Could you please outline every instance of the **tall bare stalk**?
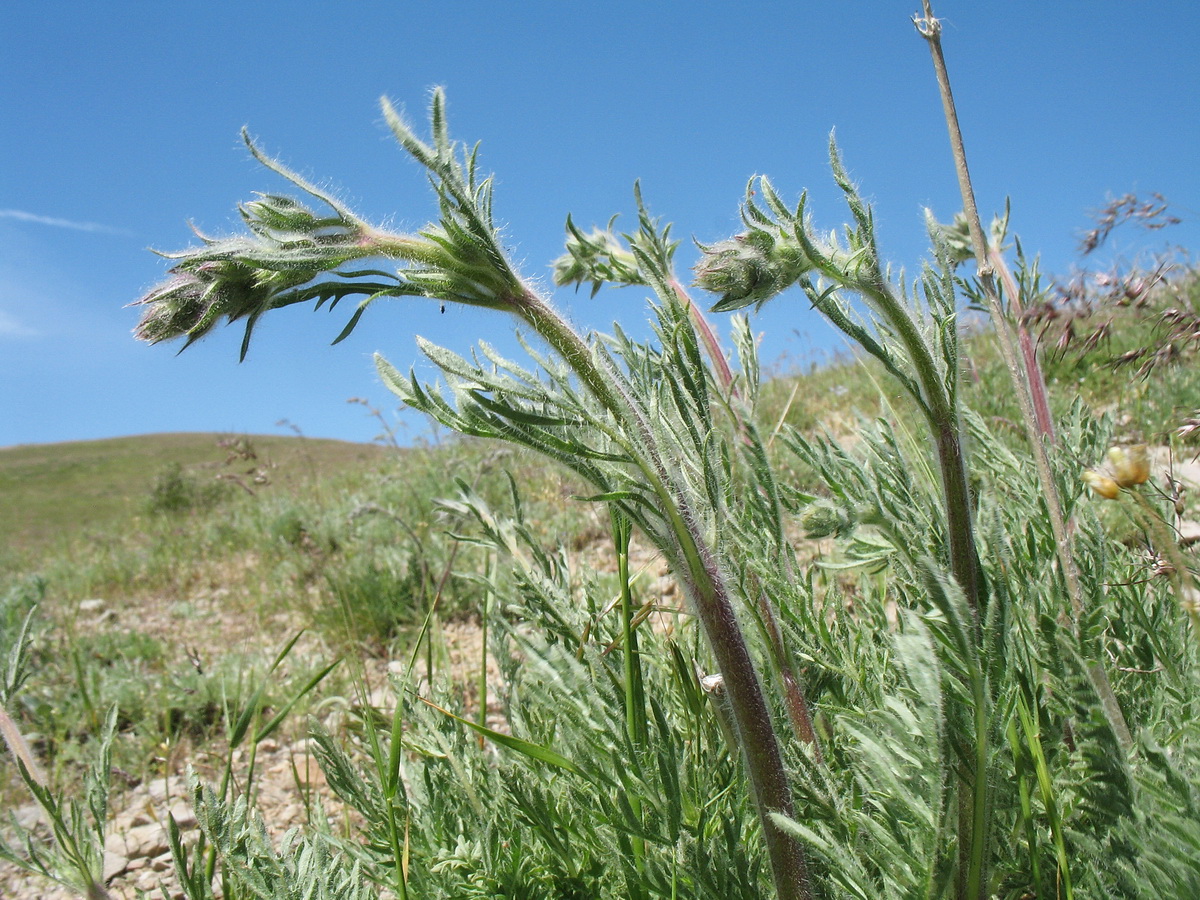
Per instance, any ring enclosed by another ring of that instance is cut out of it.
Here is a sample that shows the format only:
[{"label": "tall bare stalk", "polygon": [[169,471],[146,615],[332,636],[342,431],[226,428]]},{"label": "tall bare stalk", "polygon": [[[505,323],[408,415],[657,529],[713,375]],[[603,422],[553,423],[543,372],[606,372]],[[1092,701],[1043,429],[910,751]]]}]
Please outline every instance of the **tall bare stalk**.
[{"label": "tall bare stalk", "polygon": [[[914,24],[929,46],[941,97],[979,279],[1001,351],[1016,393],[1044,496],[1057,547],[1059,564],[1072,608],[1078,619],[1084,608],[1083,591],[1075,558],[1071,531],[1068,527],[1046,447],[1046,439],[1052,440],[1054,435],[1041,424],[1031,387],[1038,372],[1028,364],[1023,370],[995,283],[996,268],[991,260],[976,203],[962,136],[941,43],[941,23],[934,16],[930,0],[923,0],[924,17],[914,17]],[[1101,701],[1107,718],[1123,749],[1128,753],[1134,748],[1133,739],[1105,669],[1099,662],[1088,666],[1088,676]]]}]

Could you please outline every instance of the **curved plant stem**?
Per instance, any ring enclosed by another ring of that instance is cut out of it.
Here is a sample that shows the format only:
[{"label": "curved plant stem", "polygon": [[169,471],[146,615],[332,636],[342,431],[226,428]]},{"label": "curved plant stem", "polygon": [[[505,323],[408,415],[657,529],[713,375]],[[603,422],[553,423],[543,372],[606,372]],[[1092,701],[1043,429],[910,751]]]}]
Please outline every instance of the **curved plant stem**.
[{"label": "curved plant stem", "polygon": [[[637,633],[634,623],[633,599],[629,567],[629,552],[632,524],[620,511],[613,509],[611,513],[611,528],[617,557],[623,651],[624,699],[627,737],[636,752],[642,752],[647,744],[646,707]],[[644,877],[646,848],[645,839],[639,835],[630,839],[637,872]],[[642,822],[642,797],[630,795],[629,801],[635,821]]]},{"label": "curved plant stem", "polygon": [[978,637],[985,595],[984,579],[974,535],[973,510],[961,435],[961,425],[955,401],[942,382],[930,349],[915,323],[883,281],[882,273],[877,273],[872,282],[856,285],[888,321],[906,351],[916,373],[920,393],[917,399],[933,439],[946,518],[950,571],[963,591],[974,619],[973,623]]},{"label": "curved plant stem", "polygon": [[735,612],[732,595],[685,492],[675,484],[644,410],[628,395],[617,378],[605,371],[605,362],[550,305],[529,289],[513,301],[512,308],[564,359],[602,405],[632,428],[647,465],[643,467],[671,528],[675,545],[664,549],[692,603],[724,680],[752,795],[762,828],[777,894],[780,900],[811,900],[813,895],[804,852],[799,842],[776,825],[770,814],[795,817],[791,790],[771,712],[751,654]]},{"label": "curved plant stem", "polygon": [[[774,605],[766,593],[759,590],[757,606],[773,662],[778,674],[790,723],[797,739],[811,746],[818,762],[823,762],[823,756],[812,721],[801,680],[785,647]],[[673,275],[666,281],[685,308],[712,365],[720,385],[732,400],[740,395],[728,359],[713,328],[684,286]],[[734,410],[733,415],[738,427],[745,429],[741,413]]]},{"label": "curved plant stem", "polygon": [[1049,407],[1048,394],[1042,370],[1037,358],[1036,349],[1032,337],[1024,323],[1020,290],[999,248],[990,245],[987,249],[987,257],[1004,287],[1011,313],[1016,324],[1017,336],[1028,380],[1032,406],[1039,433],[1053,445],[1056,441],[1055,429]]},{"label": "curved plant stem", "polygon": [[784,643],[773,604],[765,591],[760,591],[758,598],[758,611],[780,682],[784,703],[793,732],[798,740],[810,746],[817,762],[823,765],[824,757],[813,723],[812,718],[799,676]]},{"label": "curved plant stem", "polygon": [[716,373],[718,380],[722,387],[734,397],[738,395],[737,387],[733,382],[733,374],[727,357],[721,347],[717,335],[703,313],[677,278],[671,276],[668,283],[678,299],[687,309],[693,325]]}]

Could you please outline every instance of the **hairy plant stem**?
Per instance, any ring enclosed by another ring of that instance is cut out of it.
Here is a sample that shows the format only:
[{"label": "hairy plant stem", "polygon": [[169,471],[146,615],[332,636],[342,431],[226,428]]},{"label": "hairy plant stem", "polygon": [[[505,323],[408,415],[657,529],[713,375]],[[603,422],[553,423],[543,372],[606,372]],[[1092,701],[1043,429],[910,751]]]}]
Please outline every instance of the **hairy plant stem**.
[{"label": "hairy plant stem", "polygon": [[934,442],[946,518],[950,571],[963,591],[974,618],[973,624],[978,635],[984,591],[984,581],[974,535],[973,512],[958,413],[942,382],[932,355],[916,326],[878,274],[870,282],[857,285],[857,289],[868,295],[895,331],[915,369],[921,392],[919,400]]},{"label": "hairy plant stem", "polygon": [[[494,575],[494,557],[489,550],[485,560],[485,574],[486,584],[480,604],[480,655],[477,685],[478,700],[477,721],[480,726],[487,727],[488,697],[488,634],[491,612],[492,586]],[[484,735],[481,731],[478,736],[480,748],[484,746]]]},{"label": "hairy plant stem", "polygon": [[760,590],[758,597],[758,610],[781,684],[785,706],[792,729],[797,739],[811,747],[816,761],[823,764],[824,758],[800,680],[790,656],[787,652],[772,602],[766,592]]},{"label": "hairy plant stem", "polygon": [[794,818],[794,803],[770,709],[734,609],[731,592],[686,495],[670,473],[644,410],[628,395],[614,374],[604,370],[608,364],[538,295],[528,288],[511,306],[564,359],[602,405],[618,419],[633,425],[640,451],[646,457],[643,469],[671,526],[674,546],[662,547],[694,607],[725,684],[752,795],[762,828],[779,900],[811,900],[813,896],[803,847],[774,823],[771,812]]},{"label": "hairy plant stem", "polygon": [[1027,376],[1031,402],[1039,433],[1053,445],[1056,441],[1055,429],[1049,407],[1048,393],[1042,370],[1037,358],[1036,348],[1031,335],[1025,326],[1023,316],[1024,311],[1019,288],[1007,264],[999,247],[989,246],[987,250],[987,258],[1003,284],[1009,303],[1009,307],[1016,325],[1018,340]]},{"label": "hairy plant stem", "polygon": [[[930,0],[923,0],[924,18],[913,20],[929,46],[945,114],[956,171],[980,281],[1002,354],[1018,399],[1045,500],[1052,530],[1055,538],[1059,563],[1076,623],[1083,612],[1083,590],[1074,554],[1072,534],[1068,527],[1051,467],[1031,389],[1033,371],[1022,371],[995,284],[994,272],[976,203],[962,136],[940,40],[941,26],[933,14]],[[1100,700],[1106,716],[1121,747],[1128,754],[1134,750],[1133,739],[1105,669],[1097,662],[1088,666],[1088,677]]]},{"label": "hairy plant stem", "polygon": [[46,777],[37,763],[28,743],[14,720],[7,712],[2,704],[0,704],[0,738],[7,746],[14,759],[24,767],[30,779],[45,789],[48,784]]},{"label": "hairy plant stem", "polygon": [[[766,592],[759,590],[757,608],[775,667],[778,674],[790,723],[797,739],[811,746],[818,762],[823,762],[823,756],[812,721],[801,681],[790,655],[786,650],[774,605]],[[731,400],[739,397],[732,370],[714,329],[686,289],[675,276],[671,276],[667,282],[679,301],[688,311],[690,319],[715,370],[718,382]],[[737,427],[744,430],[744,421],[739,410],[730,408]],[[786,561],[790,575],[793,561],[789,555]]]},{"label": "hairy plant stem", "polygon": [[[632,525],[628,518],[614,507],[611,511],[612,531],[617,558],[623,649],[624,700],[627,738],[637,753],[641,753],[647,746],[646,708],[637,633],[634,621],[633,600],[629,566],[629,551]],[[640,875],[644,875],[646,848],[645,839],[639,835],[630,838],[636,869]],[[642,797],[631,795],[629,799],[631,809],[636,820],[642,822]]]},{"label": "hairy plant stem", "polygon": [[974,536],[973,512],[958,419],[953,410],[931,412],[930,424],[934,432],[941,484],[944,496],[952,574],[963,590],[975,618],[973,625],[979,634],[981,612],[980,607],[983,596],[983,575]]},{"label": "hairy plant stem", "polygon": [[718,380],[723,388],[732,396],[738,396],[737,389],[733,382],[733,374],[728,359],[721,347],[717,335],[703,313],[677,278],[671,276],[668,282],[669,287],[673,290],[680,303],[686,308],[695,329],[717,374]]}]

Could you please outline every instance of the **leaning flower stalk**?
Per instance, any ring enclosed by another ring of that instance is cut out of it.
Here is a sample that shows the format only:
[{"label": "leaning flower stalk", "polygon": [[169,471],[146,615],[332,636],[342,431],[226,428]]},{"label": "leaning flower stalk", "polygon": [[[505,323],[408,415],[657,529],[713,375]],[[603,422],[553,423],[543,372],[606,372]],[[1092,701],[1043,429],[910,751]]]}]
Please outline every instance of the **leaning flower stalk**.
[{"label": "leaning flower stalk", "polygon": [[[385,98],[384,117],[402,147],[430,172],[439,197],[440,220],[414,235],[392,235],[373,229],[332,198],[247,143],[258,160],[334,210],[324,218],[293,199],[266,196],[241,208],[251,236],[225,239],[202,238],[203,246],[168,256],[177,261],[170,280],[137,301],[147,308],[135,334],[152,343],[182,336],[186,346],[208,333],[219,320],[245,320],[244,355],[257,319],[270,310],[311,300],[332,306],[349,297],[359,298],[356,310],[338,340],[350,333],[367,307],[381,297],[415,296],[511,312],[542,338],[577,377],[604,412],[593,421],[630,461],[655,513],[655,526],[646,530],[646,513],[622,495],[611,501],[637,521],[668,560],[695,609],[724,681],[778,896],[784,900],[806,900],[812,896],[803,848],[777,825],[771,815],[794,816],[792,795],[771,711],[734,608],[731,589],[687,487],[681,481],[648,413],[610,356],[581,337],[544,297],[524,282],[503,254],[491,213],[491,180],[477,177],[474,152],[462,159],[446,128],[443,94],[438,90],[431,103],[432,145],[421,140]],[[520,412],[472,390],[464,401],[484,403],[501,436],[523,444]],[[381,359],[377,361],[385,383],[412,404],[454,415]],[[668,259],[672,247],[652,228],[630,257],[644,272],[662,272],[662,266],[640,264]],[[348,268],[349,263],[381,257],[404,264],[396,272]],[[581,249],[620,264],[626,260],[575,231]],[[425,345],[439,364],[455,366],[449,356]],[[654,285],[662,297],[674,294],[669,284]],[[531,444],[546,453],[546,444]]]},{"label": "leaning flower stalk", "polygon": [[[603,284],[652,287],[664,302],[677,302],[687,311],[688,319],[708,359],[717,385],[722,393],[745,446],[753,445],[742,410],[734,401],[742,400],[731,366],[714,330],[702,311],[675,273],[672,260],[679,242],[669,240],[670,226],[662,227],[646,210],[639,185],[635,184],[634,193],[639,225],[637,232],[618,235],[613,231],[614,216],[605,229],[595,228],[585,235],[568,216],[566,253],[553,264],[556,284],[580,286],[590,282],[593,297]],[[771,650],[772,663],[777,673],[794,736],[811,747],[818,761],[822,755],[811,720],[799,673],[784,646],[775,606],[764,592],[759,591],[755,607],[763,635]]]},{"label": "leaning flower stalk", "polygon": [[[974,535],[974,513],[967,477],[957,399],[958,346],[954,290],[947,249],[931,226],[941,270],[926,269],[921,280],[925,310],[902,287],[897,291],[879,259],[872,214],[852,184],[831,141],[831,165],[853,216],[854,227],[846,230],[845,242],[817,234],[807,216],[805,195],[794,210],[786,205],[765,176],[751,181],[741,211],[746,231],[729,240],[703,248],[706,254],[697,268],[697,284],[722,296],[714,308],[722,311],[763,304],[795,283],[800,285],[814,306],[883,365],[905,389],[923,415],[933,447],[946,524],[944,561],[966,600],[970,645],[981,648],[989,615],[987,590]],[[969,678],[973,699],[971,745],[958,748],[966,760],[956,794],[959,813],[957,892],[960,897],[981,898],[987,884],[989,719],[990,707],[981,678]],[[876,330],[870,330],[858,321],[841,292],[858,294],[871,311]]]},{"label": "leaning flower stalk", "polygon": [[658,547],[669,560],[696,612],[723,677],[754,798],[761,819],[778,895],[782,898],[811,898],[806,861],[799,845],[770,818],[772,814],[792,815],[794,806],[772,715],[734,609],[729,587],[684,489],[673,479],[644,411],[622,388],[606,357],[596,354],[546,302],[529,290],[513,308],[565,360],[596,397],[617,419],[633,423],[638,449],[644,452],[641,468],[669,522],[674,545]]},{"label": "leaning flower stalk", "polygon": [[[1023,369],[1012,340],[993,277],[994,271],[977,206],[967,161],[965,148],[941,44],[941,22],[934,16],[930,0],[922,0],[923,16],[914,16],[913,22],[929,47],[941,96],[972,249],[977,262],[980,283],[1003,357],[1019,403],[1058,549],[1058,558],[1068,596],[1077,618],[1083,613],[1083,590],[1074,551],[1072,531],[1068,525],[1043,436],[1053,442],[1053,434],[1038,408],[1040,368],[1036,366],[1036,355]],[[1104,666],[1097,662],[1089,666],[1088,677],[1100,698],[1111,728],[1127,754],[1134,750],[1134,740]]]}]

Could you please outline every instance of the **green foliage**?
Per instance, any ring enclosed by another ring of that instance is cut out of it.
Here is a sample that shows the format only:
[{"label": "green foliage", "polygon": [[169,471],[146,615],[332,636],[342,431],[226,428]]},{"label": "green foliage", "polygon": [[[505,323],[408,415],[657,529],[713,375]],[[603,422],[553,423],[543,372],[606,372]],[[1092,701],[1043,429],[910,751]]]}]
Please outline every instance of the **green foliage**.
[{"label": "green foliage", "polygon": [[30,872],[67,886],[90,898],[104,898],[108,896],[102,885],[102,869],[109,797],[109,775],[116,724],[116,709],[112,708],[106,716],[98,736],[98,749],[84,779],[82,796],[72,796],[51,790],[21,763],[17,765],[22,778],[48,821],[53,838],[51,842],[39,841],[26,831],[19,847],[0,838],[0,857]]},{"label": "green foliage", "polygon": [[343,631],[352,642],[368,647],[384,648],[397,637],[402,627],[415,625],[427,609],[430,589],[424,570],[410,562],[406,571],[399,559],[385,557],[378,559],[357,557],[345,565],[325,574],[333,604],[317,611],[316,620],[319,626],[324,620],[328,632]]},{"label": "green foliage", "polygon": [[192,474],[185,471],[179,463],[173,463],[160,471],[150,489],[146,504],[147,511],[152,514],[179,515],[213,507],[219,504],[228,491],[228,486],[219,482],[202,481]]},{"label": "green foliage", "polygon": [[49,828],[51,840],[36,839],[29,829],[17,827],[15,835],[0,834],[0,858],[28,872],[60,883],[98,900],[108,896],[101,882],[109,799],[109,779],[117,720],[116,708],[110,708],[96,730],[97,748],[83,779],[81,792],[59,792],[50,787],[16,722],[7,711],[18,697],[30,672],[30,622],[34,613],[31,609],[19,634],[6,655],[3,683],[0,692],[0,740],[9,752],[21,781],[32,796]]},{"label": "green foliage", "polygon": [[[398,683],[396,720],[403,720],[402,792],[397,797],[408,863],[406,891],[419,897],[589,897],[682,896],[760,897],[764,886],[762,862],[744,851],[751,829],[742,777],[687,657],[695,651],[644,627],[639,630],[646,703],[635,716],[645,724],[645,739],[632,738],[626,726],[629,696],[622,688],[626,672],[621,654],[604,650],[621,639],[621,618],[601,605],[607,587],[594,576],[576,576],[564,549],[547,550],[530,533],[519,506],[506,516],[469,493],[457,501],[484,526],[475,539],[488,543],[507,560],[490,586],[502,600],[502,614],[492,620],[495,655],[504,668],[503,704],[510,735],[487,732],[490,749],[462,724],[466,713],[451,694],[423,703]],[[362,710],[364,735],[349,744],[318,728],[318,752],[332,788],[368,822],[366,844],[339,842],[380,885],[396,884],[396,862],[391,850],[392,808],[386,804],[389,752],[372,750],[372,710]],[[576,594],[588,599],[583,604],[565,602]]]},{"label": "green foliage", "polygon": [[37,576],[31,576],[14,583],[0,596],[0,659],[9,659],[21,642],[21,634],[25,631],[30,616],[39,603],[44,600],[46,592],[45,580]]},{"label": "green foliage", "polygon": [[[282,837],[276,847],[244,797],[228,806],[209,788],[198,783],[193,786],[193,804],[205,834],[226,863],[230,880],[244,892],[237,895],[295,900],[373,900],[379,895],[363,878],[359,864],[348,862],[344,855],[332,851],[327,841],[291,830]],[[210,900],[212,894],[201,881],[185,879],[187,900]],[[177,841],[174,848],[177,862],[188,863],[188,852]]]},{"label": "green foliage", "polygon": [[292,547],[300,547],[310,534],[299,511],[294,508],[287,508],[269,522],[269,530],[271,535],[283,543]]},{"label": "green foliage", "polygon": [[226,707],[240,682],[263,665],[256,658],[229,654],[219,658],[211,669],[201,669],[169,652],[161,640],[135,632],[55,633],[44,630],[29,652],[37,674],[11,707],[18,724],[29,729],[25,734],[66,782],[70,780],[70,770],[92,754],[91,742],[99,732],[106,717],[112,709],[118,737],[110,750],[119,769],[142,776],[153,773],[162,754],[178,747],[209,742],[225,730]]},{"label": "green foliage", "polygon": [[[19,775],[49,826],[49,838],[42,830],[12,823],[13,838],[0,834],[0,858],[22,869],[72,887],[93,900],[103,900],[109,896],[102,881],[110,791],[110,777],[115,770],[113,749],[119,730],[131,724],[121,723],[117,705],[113,704],[95,728],[91,763],[82,780],[82,791],[52,785],[42,773],[26,763],[30,755],[20,747],[20,733],[12,742],[13,724],[0,704],[0,731],[16,761]],[[271,679],[298,641],[298,634],[280,651],[257,684],[242,671],[222,684],[220,712],[228,745],[220,794],[207,793],[218,802],[227,798],[235,754],[243,743],[250,743],[251,759],[258,744],[272,736],[291,712],[337,665],[331,664],[310,675],[299,687],[289,685],[279,702],[272,701]],[[192,850],[185,849],[173,817],[169,821],[171,847],[184,892],[194,900],[211,900],[215,849],[206,850],[205,839],[218,843],[228,835],[224,820],[206,817],[208,810],[198,793],[196,808],[209,827]],[[331,894],[328,890],[338,873],[335,862],[321,856],[317,849],[321,896],[360,897],[365,888],[353,886],[347,894],[345,878]],[[10,675],[26,666],[21,657],[30,651],[28,640],[18,642],[10,663],[6,686],[19,681]],[[298,857],[302,872],[311,871],[314,861],[303,851]],[[270,871],[278,879],[284,873],[297,877],[285,864]],[[254,772],[252,763],[245,788],[251,788]],[[0,700],[11,701],[14,691],[7,691]],[[227,889],[222,896],[233,896]]]}]

